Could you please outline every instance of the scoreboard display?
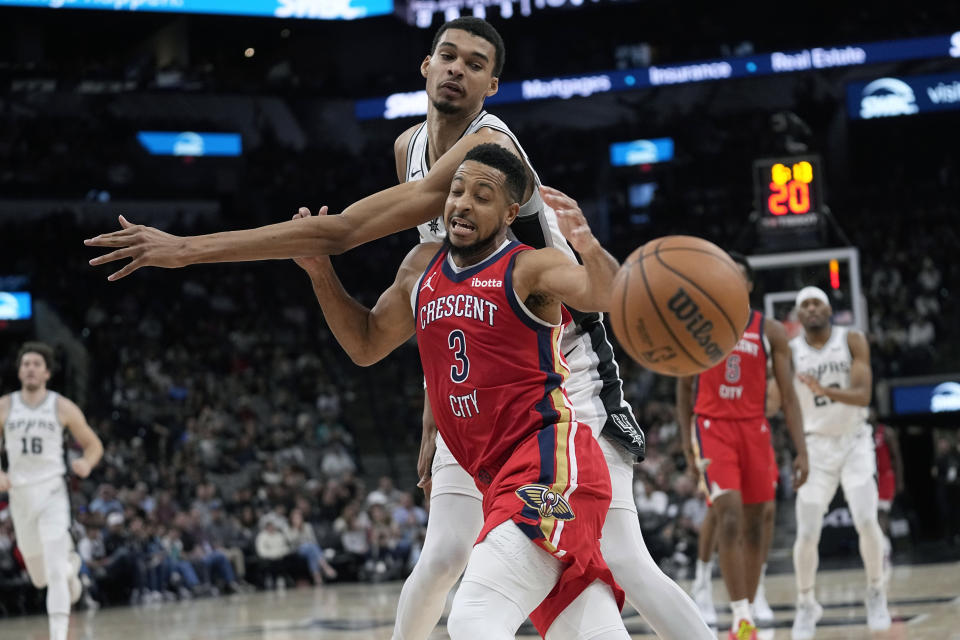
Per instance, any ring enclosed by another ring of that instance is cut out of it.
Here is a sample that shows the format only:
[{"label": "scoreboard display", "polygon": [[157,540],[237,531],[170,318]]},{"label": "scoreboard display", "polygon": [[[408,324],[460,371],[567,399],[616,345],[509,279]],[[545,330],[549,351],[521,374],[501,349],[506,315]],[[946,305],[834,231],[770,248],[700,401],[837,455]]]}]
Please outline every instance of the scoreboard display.
[{"label": "scoreboard display", "polygon": [[823,181],[821,175],[821,162],[819,156],[809,155],[762,159],[754,162],[754,188],[756,196],[756,208],[760,215],[760,228],[767,230],[809,229],[818,225],[823,208]]}]

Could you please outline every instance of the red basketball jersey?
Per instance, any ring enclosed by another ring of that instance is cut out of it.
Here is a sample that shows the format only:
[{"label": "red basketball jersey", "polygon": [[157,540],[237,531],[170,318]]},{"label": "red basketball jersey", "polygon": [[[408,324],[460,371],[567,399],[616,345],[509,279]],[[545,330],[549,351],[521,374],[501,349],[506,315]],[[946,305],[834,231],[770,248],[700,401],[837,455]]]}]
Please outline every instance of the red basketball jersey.
[{"label": "red basketball jersey", "polygon": [[571,320],[569,313],[563,308],[561,325],[552,326],[538,319],[523,306],[514,293],[512,275],[517,254],[532,247],[510,241],[481,263],[464,270],[457,270],[445,249],[438,252],[419,281],[414,303],[417,336],[429,399],[439,431],[458,462],[472,475],[482,491],[488,486],[519,443],[548,425],[573,422],[574,415],[561,386],[569,371],[558,347],[563,326]]},{"label": "red basketball jersey", "polygon": [[697,376],[695,396],[694,413],[700,416],[731,419],[764,418],[765,414],[767,367],[768,356],[764,339],[764,315],[752,309],[749,323],[743,335],[730,355],[722,362]]},{"label": "red basketball jersey", "polygon": [[887,474],[893,474],[894,472],[891,461],[889,449],[885,436],[885,425],[878,423],[875,428],[874,433],[876,458],[877,462],[877,471],[878,477]]}]

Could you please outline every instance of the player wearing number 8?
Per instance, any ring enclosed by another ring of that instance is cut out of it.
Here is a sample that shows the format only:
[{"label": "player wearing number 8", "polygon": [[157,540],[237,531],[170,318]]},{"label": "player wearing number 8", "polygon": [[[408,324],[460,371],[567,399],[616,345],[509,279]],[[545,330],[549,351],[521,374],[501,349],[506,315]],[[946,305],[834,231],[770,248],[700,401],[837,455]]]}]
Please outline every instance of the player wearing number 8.
[{"label": "player wearing number 8", "polygon": [[872,384],[868,341],[861,332],[831,325],[832,308],[826,293],[817,287],[807,286],[796,297],[797,315],[804,331],[791,341],[797,380],[796,387],[803,414],[805,435],[811,463],[809,481],[798,490],[796,504],[797,538],[793,549],[798,595],[797,612],[792,632],[792,640],[807,640],[814,637],[816,624],[823,612],[814,596],[814,583],[818,560],[818,545],[824,515],[838,487],[842,486],[859,538],[859,546],[867,577],[866,605],[868,626],[873,631],[885,630],[891,626],[883,579],[883,537],[878,521],[878,491],[876,483],[876,461],[871,427],[866,422]]},{"label": "player wearing number 8", "polygon": [[[800,409],[791,383],[789,346],[784,325],[752,309],[748,324],[742,336],[725,360],[695,377],[679,378],[677,384],[677,416],[689,469],[698,479],[717,523],[720,566],[730,599],[733,616],[729,639],[734,640],[756,639],[756,629],[750,605],[754,600],[769,545],[765,518],[772,518],[771,504],[775,496],[777,472],[769,425],[765,417],[768,361],[772,362],[773,375],[779,386],[785,420],[797,448],[795,463],[797,486],[803,485],[807,472],[807,455],[801,428]],[[705,618],[715,619],[711,599],[708,607],[700,590],[709,595],[711,577],[698,575],[693,594]],[[743,255],[731,254],[747,281],[748,289],[753,287],[752,269]]]},{"label": "player wearing number 8", "polygon": [[0,434],[3,438],[9,463],[7,472],[0,471],[0,492],[9,491],[12,519],[19,547],[32,582],[36,588],[48,587],[46,602],[51,640],[67,640],[70,604],[78,599],[82,590],[78,576],[80,565],[69,530],[71,516],[66,486],[64,480],[63,427],[67,427],[83,449],[83,456],[73,461],[72,470],[80,477],[86,478],[102,456],[102,444],[75,403],[45,387],[51,375],[53,350],[45,344],[30,341],[21,348],[17,359],[18,375],[22,386],[20,391],[0,397]]}]

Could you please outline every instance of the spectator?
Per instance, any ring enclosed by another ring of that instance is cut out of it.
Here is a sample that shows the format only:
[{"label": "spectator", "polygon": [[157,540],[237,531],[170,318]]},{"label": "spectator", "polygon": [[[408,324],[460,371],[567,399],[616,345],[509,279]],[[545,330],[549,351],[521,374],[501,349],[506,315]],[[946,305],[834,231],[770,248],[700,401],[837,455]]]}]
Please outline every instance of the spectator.
[{"label": "spectator", "polygon": [[366,501],[368,505],[378,504],[387,506],[390,510],[398,503],[402,492],[398,491],[394,486],[392,478],[386,475],[380,477],[377,488],[369,493]]},{"label": "spectator", "polygon": [[287,566],[286,559],[290,553],[289,543],[286,535],[277,525],[276,519],[268,516],[263,523],[263,529],[257,534],[255,545],[257,556],[261,561],[265,582],[266,589],[286,587],[283,575]]},{"label": "spectator", "polygon": [[121,501],[117,499],[116,489],[113,485],[105,483],[98,488],[97,497],[89,504],[89,510],[104,515],[114,512],[122,512],[124,507]]},{"label": "spectator", "polygon": [[319,546],[313,527],[309,522],[305,522],[302,511],[298,509],[292,509],[290,516],[290,523],[287,533],[290,548],[305,560],[314,585],[320,585],[325,579],[332,580],[337,577],[337,573],[325,558],[323,549]]}]

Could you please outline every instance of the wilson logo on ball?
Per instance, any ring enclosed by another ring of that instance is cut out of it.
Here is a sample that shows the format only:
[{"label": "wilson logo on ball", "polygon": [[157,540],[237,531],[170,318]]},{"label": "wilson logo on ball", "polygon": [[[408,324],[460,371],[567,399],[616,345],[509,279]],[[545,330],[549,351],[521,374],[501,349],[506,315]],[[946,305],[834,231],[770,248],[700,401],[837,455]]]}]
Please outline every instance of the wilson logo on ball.
[{"label": "wilson logo on ball", "polygon": [[665,361],[676,357],[677,354],[671,346],[663,346],[641,353],[642,357],[649,362],[654,363]]},{"label": "wilson logo on ball", "polygon": [[678,287],[676,292],[670,299],[667,306],[677,319],[685,323],[685,327],[691,336],[703,349],[709,359],[714,362],[722,359],[724,354],[722,348],[712,339],[713,322],[706,319],[700,311],[699,306],[682,287]]}]

